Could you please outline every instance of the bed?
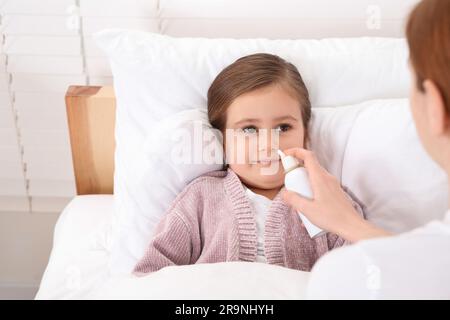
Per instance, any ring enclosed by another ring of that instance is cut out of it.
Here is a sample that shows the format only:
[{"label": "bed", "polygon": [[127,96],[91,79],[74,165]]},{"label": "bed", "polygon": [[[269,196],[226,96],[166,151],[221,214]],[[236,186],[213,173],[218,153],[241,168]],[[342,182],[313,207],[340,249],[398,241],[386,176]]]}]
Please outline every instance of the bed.
[{"label": "bed", "polygon": [[[148,137],[161,140],[162,147],[167,140],[150,130],[144,135],[138,135],[150,126],[146,123],[151,119],[157,128],[161,119],[153,118],[155,109],[167,111],[171,107],[203,105],[207,87],[213,77],[227,62],[252,50],[280,52],[291,57],[302,69],[313,102],[312,147],[322,164],[358,197],[365,206],[368,219],[392,232],[405,232],[441,216],[431,216],[430,212],[444,212],[447,205],[446,176],[428,157],[421,146],[409,111],[408,92],[410,77],[407,66],[407,49],[403,39],[383,38],[370,38],[276,41],[256,39],[241,40],[213,39],[181,39],[132,31],[109,30],[101,36],[114,64],[115,87],[87,86],[72,86],[67,91],[66,102],[77,194],[61,215],[55,228],[54,247],[36,299],[301,299],[306,298],[309,273],[266,264],[238,262],[168,267],[142,278],[111,272],[113,266],[122,259],[114,260],[111,242],[114,234],[111,230],[120,199],[123,208],[132,209],[157,200],[161,192],[148,201],[148,185],[122,183],[129,178],[139,178],[143,171],[127,172],[127,164],[136,158],[145,160],[140,152]],[[134,186],[126,199],[119,197],[130,185]],[[141,197],[134,208],[125,206],[135,200],[134,194]],[[168,83],[184,90],[167,90]],[[161,148],[159,152],[163,158],[167,149]],[[134,262],[140,256],[134,252]],[[144,70],[150,64],[154,69]]]},{"label": "bed", "polygon": [[109,229],[114,205],[113,188],[114,121],[115,103],[113,87],[97,87],[75,86],[68,89],[66,101],[78,195],[70,202],[61,214],[55,226],[53,248],[36,299],[303,299],[309,273],[258,263],[241,262],[169,267],[143,278],[110,275],[108,267],[109,249]]}]

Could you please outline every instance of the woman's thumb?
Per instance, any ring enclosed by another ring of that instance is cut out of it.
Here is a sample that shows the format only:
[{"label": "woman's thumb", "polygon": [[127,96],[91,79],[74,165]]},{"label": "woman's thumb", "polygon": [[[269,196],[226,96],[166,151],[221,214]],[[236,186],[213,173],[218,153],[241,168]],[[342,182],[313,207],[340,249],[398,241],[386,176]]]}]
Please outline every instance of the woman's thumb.
[{"label": "woman's thumb", "polygon": [[282,194],[282,199],[288,204],[293,207],[298,211],[305,213],[309,212],[311,207],[312,201],[303,197],[297,193],[292,191],[284,190]]}]

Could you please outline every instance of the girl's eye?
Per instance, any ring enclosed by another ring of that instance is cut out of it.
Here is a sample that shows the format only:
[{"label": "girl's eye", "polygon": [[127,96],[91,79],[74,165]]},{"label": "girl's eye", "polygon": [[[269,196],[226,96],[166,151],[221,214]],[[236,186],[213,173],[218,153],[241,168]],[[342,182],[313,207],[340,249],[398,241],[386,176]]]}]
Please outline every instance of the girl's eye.
[{"label": "girl's eye", "polygon": [[282,124],[278,126],[277,129],[278,130],[282,132],[285,132],[292,128],[292,126],[288,124]]},{"label": "girl's eye", "polygon": [[257,133],[257,128],[253,126],[250,126],[243,128],[242,131],[247,134],[253,134]]}]

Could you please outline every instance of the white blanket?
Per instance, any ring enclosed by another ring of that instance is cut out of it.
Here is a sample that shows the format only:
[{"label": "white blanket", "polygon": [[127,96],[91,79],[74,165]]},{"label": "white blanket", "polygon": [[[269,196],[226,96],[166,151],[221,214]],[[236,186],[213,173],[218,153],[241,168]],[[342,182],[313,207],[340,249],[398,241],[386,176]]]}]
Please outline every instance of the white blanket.
[{"label": "white blanket", "polygon": [[111,277],[101,286],[92,292],[87,298],[100,299],[225,299],[300,299],[304,298],[309,273],[272,265],[260,263],[238,262],[225,262],[221,263],[167,267],[141,278],[131,276],[127,277]]},{"label": "white blanket", "polygon": [[79,196],[74,198],[61,215],[55,228],[54,247],[36,299],[300,299],[304,297],[309,273],[276,266],[259,263],[237,262],[168,267],[144,277],[139,278],[132,276],[110,276],[107,268],[109,255],[108,246],[108,223],[111,219],[113,207],[113,196]]}]

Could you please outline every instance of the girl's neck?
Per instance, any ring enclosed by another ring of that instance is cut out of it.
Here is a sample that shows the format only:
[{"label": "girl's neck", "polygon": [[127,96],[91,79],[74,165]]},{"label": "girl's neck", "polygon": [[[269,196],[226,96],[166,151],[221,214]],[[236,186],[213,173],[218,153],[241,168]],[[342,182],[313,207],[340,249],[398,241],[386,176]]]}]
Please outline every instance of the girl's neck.
[{"label": "girl's neck", "polygon": [[245,186],[248,188],[253,192],[260,195],[264,196],[270,199],[271,200],[273,200],[278,193],[280,191],[281,187],[272,189],[262,189],[253,187]]}]

